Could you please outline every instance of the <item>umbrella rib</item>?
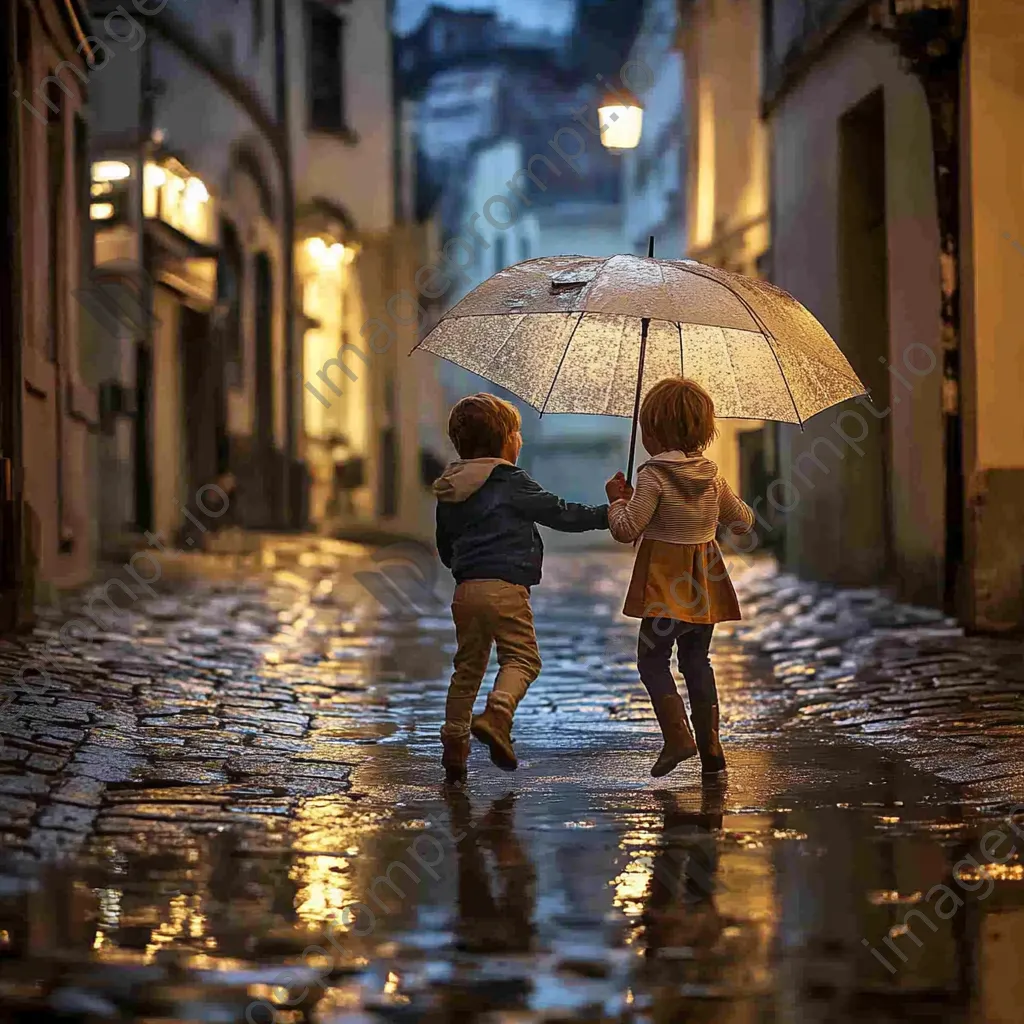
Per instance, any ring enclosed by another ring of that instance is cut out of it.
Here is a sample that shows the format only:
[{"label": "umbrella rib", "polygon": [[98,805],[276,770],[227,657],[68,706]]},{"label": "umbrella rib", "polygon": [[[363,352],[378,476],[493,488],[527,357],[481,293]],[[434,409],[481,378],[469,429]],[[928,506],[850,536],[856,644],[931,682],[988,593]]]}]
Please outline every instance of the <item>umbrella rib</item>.
[{"label": "umbrella rib", "polygon": [[679,338],[680,372],[681,377],[685,377],[684,366],[683,339],[682,336],[682,327],[681,322],[676,322]]},{"label": "umbrella rib", "polygon": [[773,355],[797,418],[798,424],[803,431],[803,422],[790,386],[772,341],[776,340],[771,331],[752,307],[736,289],[726,281],[722,281],[712,275],[702,274],[694,270],[692,266],[686,265],[685,271],[715,282],[726,288],[745,308],[759,330]]},{"label": "umbrella rib", "polygon": [[540,410],[540,416],[542,417],[552,393],[573,338],[584,316],[586,311],[581,311],[567,341],[554,375],[548,393]]},{"label": "umbrella rib", "polygon": [[742,398],[737,380],[735,363],[729,341],[728,337],[724,328],[719,327],[723,345],[727,355],[731,371],[731,377],[738,404],[742,404]]}]

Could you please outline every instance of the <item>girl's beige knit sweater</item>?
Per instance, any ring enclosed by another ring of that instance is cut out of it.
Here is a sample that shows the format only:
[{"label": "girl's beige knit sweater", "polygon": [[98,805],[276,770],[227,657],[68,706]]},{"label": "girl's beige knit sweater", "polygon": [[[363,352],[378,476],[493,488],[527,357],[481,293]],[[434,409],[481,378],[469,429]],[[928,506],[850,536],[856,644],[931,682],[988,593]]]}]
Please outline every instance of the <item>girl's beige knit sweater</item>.
[{"label": "girl's beige knit sweater", "polygon": [[639,468],[634,495],[628,500],[621,499],[612,503],[609,510],[609,529],[614,538],[622,542],[632,542],[640,537],[675,544],[701,544],[713,540],[720,523],[739,533],[748,533],[753,527],[754,513],[734,492],[718,471],[716,464],[700,455],[688,455],[679,451],[670,451],[650,459]]}]

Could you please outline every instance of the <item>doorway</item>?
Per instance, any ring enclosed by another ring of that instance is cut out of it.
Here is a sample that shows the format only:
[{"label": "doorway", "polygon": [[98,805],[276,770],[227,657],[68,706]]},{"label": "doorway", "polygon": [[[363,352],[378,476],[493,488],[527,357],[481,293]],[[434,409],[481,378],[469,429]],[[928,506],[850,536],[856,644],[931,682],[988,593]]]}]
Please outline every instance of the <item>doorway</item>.
[{"label": "doorway", "polygon": [[151,347],[140,342],[136,347],[136,382],[135,386],[136,404],[134,423],[134,468],[136,525],[141,533],[153,530],[153,486],[151,456],[151,405],[153,369]]},{"label": "doorway", "polygon": [[[842,348],[871,392],[872,400],[878,410],[890,408],[890,378],[885,366],[890,357],[889,292],[886,178],[885,115],[884,91],[876,90],[844,114],[839,123],[839,168],[838,259]],[[844,536],[857,561],[854,571],[857,581],[887,582],[895,577],[891,484],[892,440],[891,417],[871,419],[871,432],[862,445],[865,455],[853,457],[846,463]]]},{"label": "doorway", "polygon": [[221,470],[222,453],[226,444],[226,413],[224,405],[222,382],[223,370],[214,341],[209,315],[183,305],[181,310],[180,343],[184,367],[184,378],[188,383],[185,414],[185,444],[190,495],[194,495],[203,485],[215,482]]},{"label": "doorway", "polygon": [[255,388],[254,465],[255,477],[259,484],[253,496],[260,494],[261,521],[258,525],[266,527],[274,525],[278,489],[273,471],[273,275],[271,262],[267,253],[258,253],[255,258],[256,317],[255,322]]}]

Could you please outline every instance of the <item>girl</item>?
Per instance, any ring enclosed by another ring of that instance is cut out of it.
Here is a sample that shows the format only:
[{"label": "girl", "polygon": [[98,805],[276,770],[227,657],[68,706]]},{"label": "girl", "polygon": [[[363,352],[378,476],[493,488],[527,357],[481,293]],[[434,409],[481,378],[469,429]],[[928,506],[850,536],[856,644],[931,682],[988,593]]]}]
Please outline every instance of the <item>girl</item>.
[{"label": "girl", "polygon": [[[719,713],[716,684],[708,654],[715,622],[740,620],[738,602],[715,537],[720,522],[739,534],[752,530],[754,512],[738,498],[703,452],[716,435],[713,400],[701,386],[681,376],[663,380],[653,387],[642,404],[639,417],[643,446],[653,457],[638,469],[635,494],[621,472],[607,483],[610,533],[620,542],[633,542],[642,536],[623,611],[625,615],[641,619],[637,661],[639,673],[651,699],[665,743],[650,773],[659,778],[699,752],[705,776],[725,772],[726,764],[719,738]],[[673,645],[688,689],[693,732],[671,673],[670,660]]]}]

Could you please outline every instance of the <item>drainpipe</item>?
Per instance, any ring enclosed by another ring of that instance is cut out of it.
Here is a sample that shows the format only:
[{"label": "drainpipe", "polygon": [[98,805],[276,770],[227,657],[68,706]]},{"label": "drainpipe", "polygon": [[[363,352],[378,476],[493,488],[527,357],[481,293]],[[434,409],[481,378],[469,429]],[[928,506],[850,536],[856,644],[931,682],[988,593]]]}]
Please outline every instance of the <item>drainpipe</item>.
[{"label": "drainpipe", "polygon": [[965,555],[965,500],[961,378],[961,228],[960,224],[961,96],[961,69],[967,19],[966,0],[874,0],[869,14],[871,26],[897,45],[901,56],[924,89],[931,119],[933,168],[940,238],[940,269],[941,291],[940,314],[943,367],[942,400],[944,427],[946,541],[944,564],[944,603],[948,614],[960,612],[960,577]]},{"label": "drainpipe", "polygon": [[286,434],[286,524],[295,528],[303,528],[302,503],[299,498],[297,413],[301,407],[297,401],[295,343],[295,202],[292,161],[287,70],[287,28],[285,19],[284,0],[274,0],[275,34],[275,92],[276,120],[281,142],[283,260],[285,333],[284,337]]}]

